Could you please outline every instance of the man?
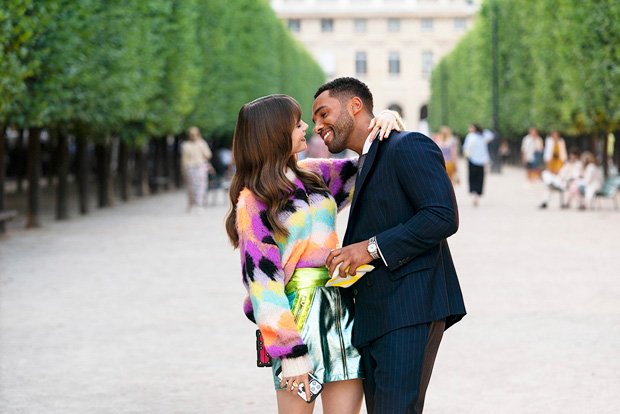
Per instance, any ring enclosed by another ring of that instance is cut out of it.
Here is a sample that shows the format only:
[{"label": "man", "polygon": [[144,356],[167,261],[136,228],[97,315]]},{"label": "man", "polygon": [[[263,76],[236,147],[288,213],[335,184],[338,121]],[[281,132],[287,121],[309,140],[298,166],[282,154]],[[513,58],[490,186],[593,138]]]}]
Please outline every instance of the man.
[{"label": "man", "polygon": [[393,132],[388,140],[367,142],[367,127],[373,116],[372,95],[365,84],[354,78],[339,78],[324,85],[316,92],[313,107],[315,130],[322,138],[332,153],[348,148],[360,153],[360,165],[346,233],[343,242],[343,248],[332,251],[326,260],[331,274],[339,266],[340,275],[351,274],[362,264],[372,263],[376,268],[342,294],[353,294],[356,305],[356,317],[353,334],[353,343],[360,351],[365,372],[364,389],[368,413],[372,414],[387,413],[421,413],[437,350],[444,330],[466,315],[461,291],[446,239],[458,229],[458,213],[453,189],[445,169],[441,151],[431,139],[419,133],[407,132]]}]

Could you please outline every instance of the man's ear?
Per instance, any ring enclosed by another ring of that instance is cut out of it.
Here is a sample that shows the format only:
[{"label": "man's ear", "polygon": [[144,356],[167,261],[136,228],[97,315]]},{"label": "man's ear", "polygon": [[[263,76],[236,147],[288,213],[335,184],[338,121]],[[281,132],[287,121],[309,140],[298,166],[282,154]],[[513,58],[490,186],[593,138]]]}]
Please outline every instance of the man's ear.
[{"label": "man's ear", "polygon": [[355,115],[364,109],[364,105],[362,100],[358,97],[355,96],[350,99],[349,104],[350,109],[352,113],[352,115]]}]

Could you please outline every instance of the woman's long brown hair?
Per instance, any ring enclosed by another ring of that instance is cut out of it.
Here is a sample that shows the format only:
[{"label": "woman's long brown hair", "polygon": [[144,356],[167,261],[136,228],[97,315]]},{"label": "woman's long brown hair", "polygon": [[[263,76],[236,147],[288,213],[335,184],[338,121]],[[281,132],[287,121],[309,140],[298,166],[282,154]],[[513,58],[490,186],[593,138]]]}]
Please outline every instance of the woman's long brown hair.
[{"label": "woman's long brown hair", "polygon": [[267,206],[267,220],[275,234],[288,236],[288,231],[278,219],[278,213],[283,211],[295,187],[285,175],[287,168],[291,169],[302,182],[308,191],[327,191],[325,183],[314,173],[297,167],[296,155],[292,153],[292,132],[301,118],[301,108],[297,101],[286,95],[277,94],[263,97],[246,104],[240,109],[233,139],[233,159],[236,170],[231,182],[229,193],[231,207],[226,218],[226,228],[230,241],[236,249],[239,244],[239,237],[236,226],[237,205],[241,191],[246,187]]}]

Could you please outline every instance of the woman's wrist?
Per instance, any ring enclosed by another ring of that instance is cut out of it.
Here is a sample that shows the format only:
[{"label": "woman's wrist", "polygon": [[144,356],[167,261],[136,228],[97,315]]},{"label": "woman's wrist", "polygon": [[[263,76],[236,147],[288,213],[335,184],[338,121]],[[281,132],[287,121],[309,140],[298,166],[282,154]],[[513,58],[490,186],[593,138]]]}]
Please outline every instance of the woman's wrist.
[{"label": "woman's wrist", "polygon": [[379,113],[381,114],[386,113],[390,113],[394,118],[398,125],[401,130],[404,130],[405,128],[404,122],[401,117],[399,113],[397,111],[386,109],[383,110]]},{"label": "woman's wrist", "polygon": [[312,365],[311,360],[308,354],[299,357],[291,358],[284,358],[281,360],[282,366],[282,376],[286,378],[297,376],[312,371]]}]

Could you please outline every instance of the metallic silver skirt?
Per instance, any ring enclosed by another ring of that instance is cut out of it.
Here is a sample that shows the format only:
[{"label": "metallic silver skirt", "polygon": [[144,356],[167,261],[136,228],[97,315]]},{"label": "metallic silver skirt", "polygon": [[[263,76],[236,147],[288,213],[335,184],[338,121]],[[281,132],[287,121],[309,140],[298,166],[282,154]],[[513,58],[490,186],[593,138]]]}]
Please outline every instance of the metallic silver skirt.
[{"label": "metallic silver skirt", "polygon": [[[308,347],[309,354],[313,364],[313,373],[323,384],[337,381],[363,378],[360,355],[355,347],[351,343],[354,313],[353,308],[353,301],[347,296],[343,297],[340,293],[341,288],[324,286],[329,277],[327,268],[301,268],[296,270],[286,287],[289,303],[304,342]],[[275,376],[275,372],[281,365],[280,359],[274,357],[272,370],[276,390],[280,389],[280,380]]]}]

